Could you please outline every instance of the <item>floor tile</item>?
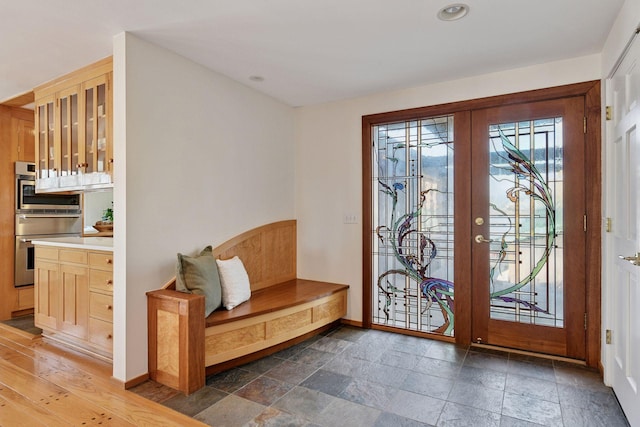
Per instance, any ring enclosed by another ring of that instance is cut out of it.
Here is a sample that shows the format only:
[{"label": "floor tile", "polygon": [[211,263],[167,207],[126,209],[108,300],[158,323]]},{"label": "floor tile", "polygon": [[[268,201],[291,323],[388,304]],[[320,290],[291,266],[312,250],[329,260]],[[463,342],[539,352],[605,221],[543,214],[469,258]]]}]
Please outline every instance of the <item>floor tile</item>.
[{"label": "floor tile", "polygon": [[367,334],[366,330],[359,328],[347,326],[341,326],[327,334],[329,337],[343,340],[351,342],[356,342],[362,337]]},{"label": "floor tile", "polygon": [[503,396],[504,392],[500,390],[487,388],[482,386],[459,381],[454,384],[447,400],[456,403],[501,414],[502,408]]},{"label": "floor tile", "polygon": [[562,426],[562,414],[559,404],[522,395],[505,392],[502,414],[511,417],[547,426]]},{"label": "floor tile", "polygon": [[344,375],[322,369],[320,369],[300,384],[300,386],[315,390],[334,396],[339,396],[342,392],[352,380],[352,378]]},{"label": "floor tile", "polygon": [[353,379],[347,386],[338,396],[339,397],[363,405],[376,408],[385,408],[398,391],[397,389],[360,379]]},{"label": "floor tile", "polygon": [[511,373],[534,378],[549,381],[556,382],[555,371],[551,363],[547,364],[533,363],[523,360],[514,360],[510,358],[508,362],[507,373]]},{"label": "floor tile", "polygon": [[271,356],[268,356],[249,363],[241,366],[241,368],[248,371],[255,372],[259,374],[263,374],[266,372],[282,363],[282,359]]},{"label": "floor tile", "polygon": [[342,354],[335,357],[324,365],[323,369],[349,376],[363,378],[366,374],[373,363],[368,361],[351,357]]},{"label": "floor tile", "polygon": [[393,341],[391,348],[398,351],[406,353],[413,354],[418,356],[422,356],[426,353],[433,343],[435,341],[428,339],[424,338],[398,334],[398,335]]},{"label": "floor tile", "polygon": [[238,368],[236,368],[222,373],[207,377],[206,381],[206,385],[230,393],[232,393],[241,388],[259,376],[257,373]]},{"label": "floor tile", "polygon": [[335,356],[334,354],[321,351],[311,348],[305,348],[288,359],[298,363],[305,364],[319,368],[321,367]]},{"label": "floor tile", "polygon": [[505,373],[487,369],[479,368],[472,366],[468,366],[465,364],[460,370],[457,380],[498,390],[504,390],[506,381],[507,374]]},{"label": "floor tile", "polygon": [[309,420],[315,419],[328,405],[337,398],[317,391],[302,387],[296,387],[273,404],[274,407]]},{"label": "floor tile", "polygon": [[437,421],[446,401],[402,390],[400,390],[389,403],[385,410],[401,416],[432,425],[436,425]]},{"label": "floor tile", "polygon": [[363,367],[362,378],[374,382],[396,388],[398,388],[403,384],[405,380],[411,373],[411,371],[405,369],[388,366],[377,363],[371,363]]},{"label": "floor tile", "polygon": [[377,343],[368,342],[363,339],[351,345],[341,354],[345,356],[372,362],[377,360],[380,356],[381,353],[385,351],[388,347],[382,347],[376,344]]},{"label": "floor tile", "polygon": [[389,349],[380,354],[380,355],[375,362],[384,365],[410,370],[413,370],[417,364],[421,357],[416,355],[411,354],[393,349]]},{"label": "floor tile", "polygon": [[436,359],[443,360],[451,362],[463,362],[467,353],[466,349],[456,346],[455,344],[439,342],[434,342],[427,350],[424,354],[424,356]]},{"label": "floor tile", "polygon": [[569,427],[573,426],[590,427],[628,427],[629,424],[623,414],[622,410],[604,410],[593,408],[587,408],[589,409],[561,405],[562,409],[562,415],[564,423],[564,426]]},{"label": "floor tile", "polygon": [[556,403],[559,403],[557,383],[510,373],[507,376],[505,391],[516,394],[518,394],[549,401]]},{"label": "floor tile", "polygon": [[230,395],[194,416],[194,418],[208,425],[218,427],[235,427],[242,426],[249,422],[264,411],[265,406],[259,404],[234,395]]},{"label": "floor tile", "polygon": [[375,423],[381,412],[380,410],[361,405],[342,399],[335,399],[316,417],[312,421],[317,424],[328,427],[333,426],[366,427],[372,427]]},{"label": "floor tile", "polygon": [[235,394],[246,399],[265,405],[269,405],[273,403],[293,388],[293,385],[277,380],[263,376],[257,378],[242,388],[235,392]]},{"label": "floor tile", "polygon": [[478,427],[500,427],[500,414],[462,405],[451,402],[447,402],[444,407],[437,423],[437,427],[465,427],[469,426]]},{"label": "floor tile", "polygon": [[296,385],[314,373],[317,369],[313,366],[302,364],[288,360],[284,360],[282,363],[269,370],[264,375],[268,377],[292,384]]},{"label": "floor tile", "polygon": [[492,354],[469,351],[464,361],[464,366],[471,366],[485,369],[489,369],[500,372],[506,372],[508,365],[508,357],[500,356]]},{"label": "floor tile", "polygon": [[555,371],[556,383],[591,389],[597,391],[607,391],[609,388],[605,386],[598,372],[583,367],[560,365],[562,366],[555,366]]},{"label": "floor tile", "polygon": [[179,394],[180,392],[172,388],[163,385],[151,380],[149,380],[128,390],[133,392],[147,399],[160,403],[165,401],[170,398]]},{"label": "floor tile", "polygon": [[435,376],[452,379],[457,377],[463,363],[436,359],[428,357],[424,357],[419,360],[414,369],[419,372]]},{"label": "floor tile", "polygon": [[[502,414],[501,419],[500,427],[540,427],[541,424],[534,423],[503,415]],[[566,426],[569,427],[578,427],[578,425],[574,426]]]},{"label": "floor tile", "polygon": [[419,372],[415,372],[408,375],[406,379],[400,388],[404,390],[409,391],[444,400],[446,400],[454,384],[454,380],[425,374]]},{"label": "floor tile", "polygon": [[586,409],[594,409],[599,411],[603,411],[620,408],[617,400],[611,389],[603,389],[603,391],[595,391],[588,388],[578,387],[562,384],[557,385],[559,398],[559,402],[563,405],[571,406]]},{"label": "floor tile", "polygon": [[181,393],[162,403],[166,406],[188,416],[193,416],[226,397],[228,393],[209,387],[204,387],[188,396]]},{"label": "floor tile", "polygon": [[249,427],[304,427],[309,425],[308,421],[295,415],[284,412],[272,407],[268,407],[259,415],[244,426]]},{"label": "floor tile", "polygon": [[403,417],[399,415],[387,412],[383,412],[378,418],[375,423],[373,427],[434,427],[430,424],[423,423],[418,421]]},{"label": "floor tile", "polygon": [[339,339],[332,337],[323,337],[323,338],[313,343],[308,347],[314,349],[330,353],[337,354],[341,353],[348,347],[352,344],[351,342]]}]

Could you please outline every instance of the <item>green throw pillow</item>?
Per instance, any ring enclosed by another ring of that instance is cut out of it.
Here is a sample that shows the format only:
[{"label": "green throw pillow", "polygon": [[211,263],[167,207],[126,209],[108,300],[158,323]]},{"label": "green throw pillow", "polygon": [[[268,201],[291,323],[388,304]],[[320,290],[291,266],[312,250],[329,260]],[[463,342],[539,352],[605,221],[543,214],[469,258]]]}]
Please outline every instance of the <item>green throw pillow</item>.
[{"label": "green throw pillow", "polygon": [[208,246],[201,252],[199,256],[191,257],[177,253],[176,290],[196,294],[204,295],[205,299],[205,317],[221,306],[221,286],[216,262],[212,254],[212,247]]}]

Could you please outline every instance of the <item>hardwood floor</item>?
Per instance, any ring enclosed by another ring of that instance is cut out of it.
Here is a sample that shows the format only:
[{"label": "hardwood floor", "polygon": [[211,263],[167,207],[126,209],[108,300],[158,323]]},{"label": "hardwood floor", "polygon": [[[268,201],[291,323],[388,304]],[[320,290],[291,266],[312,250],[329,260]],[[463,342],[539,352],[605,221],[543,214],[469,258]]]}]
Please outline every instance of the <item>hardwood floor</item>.
[{"label": "hardwood floor", "polygon": [[70,425],[165,426],[204,426],[200,422],[123,389],[111,379],[111,366],[79,353],[45,341],[39,338],[34,339],[5,326],[0,326],[0,426],[66,426]]}]

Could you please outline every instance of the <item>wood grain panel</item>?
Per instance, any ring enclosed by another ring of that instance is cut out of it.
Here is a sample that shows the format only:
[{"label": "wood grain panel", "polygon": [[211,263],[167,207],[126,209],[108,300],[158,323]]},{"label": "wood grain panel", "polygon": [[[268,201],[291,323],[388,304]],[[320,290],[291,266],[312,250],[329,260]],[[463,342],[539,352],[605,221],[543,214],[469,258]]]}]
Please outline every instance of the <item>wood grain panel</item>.
[{"label": "wood grain panel", "polygon": [[58,254],[59,250],[54,247],[36,246],[35,249],[35,259],[53,260],[58,261]]},{"label": "wood grain panel", "polygon": [[95,292],[90,292],[89,305],[89,316],[108,322],[113,322],[113,297],[109,295],[104,294]]},{"label": "wood grain panel", "polygon": [[223,352],[235,350],[239,348],[246,347],[265,340],[265,322],[259,322],[259,323],[214,335],[207,337],[205,345],[205,351],[207,355],[216,355]]},{"label": "wood grain panel", "polygon": [[113,350],[113,323],[95,318],[89,318],[88,329],[88,341],[100,347],[108,352],[110,357]]},{"label": "wood grain panel", "polygon": [[113,252],[88,252],[88,262],[91,268],[113,271]]},{"label": "wood grain panel", "polygon": [[59,249],[59,260],[62,262],[66,262],[82,264],[87,264],[87,252],[84,250],[79,250]]},{"label": "wood grain panel", "polygon": [[108,293],[113,293],[113,275],[112,271],[102,270],[97,270],[92,268],[89,272],[89,287],[91,290],[95,290]]},{"label": "wood grain panel", "polygon": [[281,335],[285,332],[295,329],[306,327],[312,323],[312,309],[305,309],[292,314],[280,317],[270,321],[266,322],[266,334],[265,339],[270,339]]},{"label": "wood grain panel", "polygon": [[177,378],[179,371],[179,347],[174,344],[179,341],[178,333],[179,331],[179,314],[161,310],[157,310],[157,330],[158,336],[156,336],[157,348],[157,368],[162,371]]},{"label": "wood grain panel", "polygon": [[34,307],[34,286],[24,287],[18,290],[18,310],[21,310]]}]

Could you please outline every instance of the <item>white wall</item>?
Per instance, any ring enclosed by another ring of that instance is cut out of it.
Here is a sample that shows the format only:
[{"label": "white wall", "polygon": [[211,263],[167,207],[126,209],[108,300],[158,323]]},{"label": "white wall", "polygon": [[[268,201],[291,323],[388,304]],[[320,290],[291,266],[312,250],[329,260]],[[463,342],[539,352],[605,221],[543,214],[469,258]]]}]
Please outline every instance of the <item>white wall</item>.
[{"label": "white wall", "polygon": [[278,220],[295,218],[294,191],[294,109],[162,48],[129,34],[119,34],[114,41],[114,138],[115,175],[114,202],[115,217],[114,358],[114,378],[127,381],[147,372],[147,316],[145,292],[159,287],[174,276],[176,252],[194,254],[208,244],[217,245],[239,233],[260,225]]},{"label": "white wall", "polygon": [[[361,119],[363,115],[438,104],[600,79],[601,55],[591,55],[583,57],[490,74],[354,99],[297,109],[296,124],[296,186],[295,197],[298,220],[298,276],[306,278],[342,282],[350,285],[347,319],[362,321],[362,240]],[[356,213],[359,224],[343,224],[344,214]]]}]

